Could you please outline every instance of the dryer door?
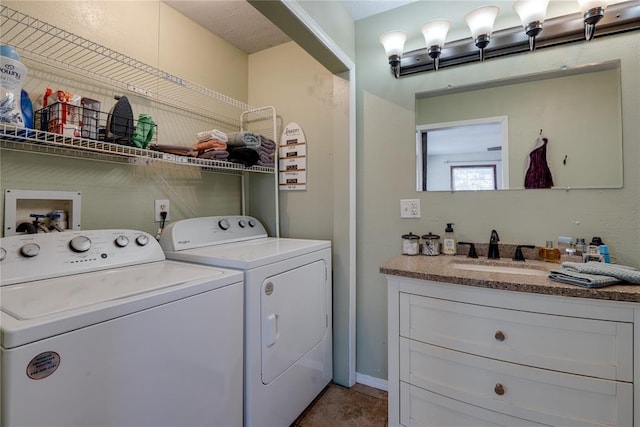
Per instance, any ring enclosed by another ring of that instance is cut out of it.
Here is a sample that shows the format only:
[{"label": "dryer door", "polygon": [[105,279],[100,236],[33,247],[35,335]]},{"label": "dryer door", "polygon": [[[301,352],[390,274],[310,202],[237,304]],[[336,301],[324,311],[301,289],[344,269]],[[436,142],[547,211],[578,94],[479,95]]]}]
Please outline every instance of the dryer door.
[{"label": "dryer door", "polygon": [[[319,260],[267,278],[261,284],[261,339],[262,383],[266,385],[277,377],[321,342],[328,332],[328,321],[327,300],[330,293],[325,261]],[[324,359],[308,364],[309,368],[322,370]]]}]

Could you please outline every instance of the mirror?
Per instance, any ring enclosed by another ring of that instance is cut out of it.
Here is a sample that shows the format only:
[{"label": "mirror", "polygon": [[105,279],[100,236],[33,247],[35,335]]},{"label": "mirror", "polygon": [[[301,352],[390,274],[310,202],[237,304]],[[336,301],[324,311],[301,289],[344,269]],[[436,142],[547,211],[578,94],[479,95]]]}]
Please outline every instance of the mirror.
[{"label": "mirror", "polygon": [[[416,123],[417,191],[444,191],[510,189],[525,189],[525,177],[539,166],[541,146],[546,150],[546,167],[551,175],[546,184],[534,188],[621,188],[623,184],[622,123],[620,61],[598,63],[452,89],[447,89],[416,94]],[[532,188],[529,179],[526,188]]]}]

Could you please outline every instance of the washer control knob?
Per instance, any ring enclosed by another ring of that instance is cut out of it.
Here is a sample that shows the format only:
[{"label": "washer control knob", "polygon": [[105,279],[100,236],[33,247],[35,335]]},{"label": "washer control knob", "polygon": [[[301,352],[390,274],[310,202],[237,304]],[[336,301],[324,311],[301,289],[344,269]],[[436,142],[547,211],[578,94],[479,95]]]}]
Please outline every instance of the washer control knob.
[{"label": "washer control knob", "polygon": [[246,220],[242,219],[240,220],[239,221],[239,225],[241,228],[245,228],[247,225],[247,224]]},{"label": "washer control knob", "polygon": [[136,237],[136,243],[141,246],[144,246],[148,244],[149,243],[149,239],[147,235],[141,234]]},{"label": "washer control knob", "polygon": [[249,219],[248,223],[251,228],[255,227],[256,225],[256,220],[254,219]]},{"label": "washer control knob", "polygon": [[72,251],[80,253],[88,251],[91,247],[91,240],[87,237],[82,235],[73,238],[70,242],[69,245]]},{"label": "washer control knob", "polygon": [[115,242],[116,246],[121,247],[126,247],[129,243],[129,239],[124,235],[119,235],[115,240]]},{"label": "washer control knob", "polygon": [[6,256],[7,253],[5,249],[1,247],[0,248],[0,261],[4,260]]},{"label": "washer control knob", "polygon": [[230,228],[230,224],[228,220],[226,219],[220,219],[218,223],[219,227],[223,230],[227,230]]},{"label": "washer control knob", "polygon": [[34,257],[38,255],[40,251],[40,247],[38,244],[31,242],[32,243],[27,243],[21,247],[20,251],[23,256],[28,257]]}]

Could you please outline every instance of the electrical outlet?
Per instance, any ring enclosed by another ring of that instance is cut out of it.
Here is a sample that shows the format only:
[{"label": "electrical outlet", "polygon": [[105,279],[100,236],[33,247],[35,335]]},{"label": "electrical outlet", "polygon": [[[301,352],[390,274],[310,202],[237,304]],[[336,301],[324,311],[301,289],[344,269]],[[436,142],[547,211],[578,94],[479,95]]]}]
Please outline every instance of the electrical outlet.
[{"label": "electrical outlet", "polygon": [[155,200],[155,208],[154,221],[157,222],[162,222],[162,218],[160,214],[160,212],[167,212],[167,215],[165,219],[167,222],[169,219],[169,212],[170,204],[169,200]]},{"label": "electrical outlet", "polygon": [[420,200],[418,199],[400,199],[401,214],[401,218],[421,218]]}]

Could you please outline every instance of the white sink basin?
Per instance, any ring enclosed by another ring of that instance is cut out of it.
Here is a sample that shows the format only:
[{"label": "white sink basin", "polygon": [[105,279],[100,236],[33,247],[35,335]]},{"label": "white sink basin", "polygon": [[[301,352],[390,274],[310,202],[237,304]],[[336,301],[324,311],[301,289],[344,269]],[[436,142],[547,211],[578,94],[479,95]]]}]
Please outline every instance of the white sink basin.
[{"label": "white sink basin", "polygon": [[473,264],[453,263],[452,266],[457,269],[475,271],[512,274],[536,276],[547,276],[549,272],[541,270],[532,268],[525,268],[502,266],[489,265]]}]

